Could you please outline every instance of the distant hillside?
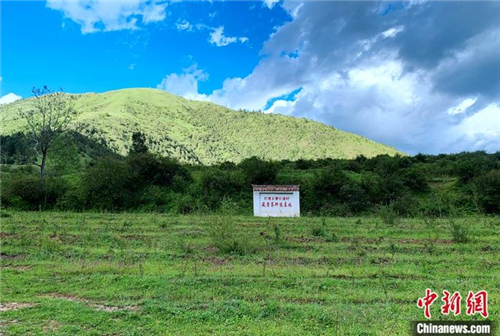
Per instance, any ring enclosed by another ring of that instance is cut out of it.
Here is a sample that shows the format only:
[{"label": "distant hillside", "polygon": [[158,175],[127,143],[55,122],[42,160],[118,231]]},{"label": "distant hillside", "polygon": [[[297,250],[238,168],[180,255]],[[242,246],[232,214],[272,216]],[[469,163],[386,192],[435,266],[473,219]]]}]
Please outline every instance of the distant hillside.
[{"label": "distant hillside", "polygon": [[[394,155],[399,152],[392,148],[369,140],[363,137],[350,133],[313,121],[280,115],[251,112],[239,112],[208,102],[192,101],[156,89],[126,89],[98,94],[81,94],[75,101],[75,108],[78,112],[77,122],[84,125],[82,134],[120,154],[126,154],[131,144],[132,132],[140,131],[147,135],[151,151],[180,159],[185,162],[211,164],[227,161],[238,162],[247,157],[256,156],[266,159],[279,160],[315,159],[320,158],[353,158],[361,154],[370,157],[380,154]],[[19,114],[19,109],[27,109],[31,101],[27,99],[0,107],[1,134],[5,135],[24,130],[26,126],[25,122]]]}]

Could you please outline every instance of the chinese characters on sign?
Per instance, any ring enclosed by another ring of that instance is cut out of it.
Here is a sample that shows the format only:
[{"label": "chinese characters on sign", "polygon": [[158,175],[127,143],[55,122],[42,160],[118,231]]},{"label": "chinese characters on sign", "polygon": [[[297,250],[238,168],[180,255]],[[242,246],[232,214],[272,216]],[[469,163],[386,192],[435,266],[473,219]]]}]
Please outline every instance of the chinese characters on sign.
[{"label": "chinese characters on sign", "polygon": [[289,196],[265,196],[263,197],[264,201],[262,203],[261,207],[266,208],[264,207],[270,208],[268,207],[292,208],[291,197]]},{"label": "chinese characters on sign", "polygon": [[299,185],[253,185],[253,192],[254,214],[255,216],[296,217],[300,216],[300,212]]},{"label": "chinese characters on sign", "polygon": [[[479,314],[485,318],[488,318],[488,295],[486,291],[482,290],[475,293],[469,290],[466,300],[466,315],[474,315]],[[443,296],[440,300],[444,302],[441,307],[441,313],[445,315],[449,315],[451,311],[457,317],[461,312],[461,304],[462,298],[459,292],[455,292],[452,294],[446,290],[443,290]],[[426,289],[426,293],[424,297],[418,299],[417,304],[418,307],[424,309],[424,315],[427,319],[431,319],[430,306],[438,299],[438,294],[431,291],[431,289]]]}]

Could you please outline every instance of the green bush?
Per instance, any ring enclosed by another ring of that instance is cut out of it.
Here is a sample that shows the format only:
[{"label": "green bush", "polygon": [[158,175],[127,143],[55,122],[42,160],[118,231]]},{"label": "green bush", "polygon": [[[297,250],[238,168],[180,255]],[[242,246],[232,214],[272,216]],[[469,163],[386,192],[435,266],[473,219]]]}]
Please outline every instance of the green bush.
[{"label": "green bush", "polygon": [[428,191],[429,187],[425,173],[423,170],[417,167],[413,166],[413,167],[406,169],[402,170],[401,175],[401,179],[404,185],[414,191]]},{"label": "green bush", "polygon": [[395,209],[393,204],[389,204],[389,205],[382,206],[380,207],[378,212],[379,216],[383,223],[389,226],[393,226],[399,223],[399,219],[397,211]]},{"label": "green bush", "polygon": [[93,166],[89,167],[82,178],[81,185],[85,198],[87,206],[94,209],[105,210],[119,210],[133,205],[132,192],[134,177],[128,165],[123,161],[114,159],[98,160]]},{"label": "green bush", "polygon": [[256,157],[252,157],[242,161],[239,166],[243,171],[247,177],[248,181],[248,184],[275,184],[279,168],[278,164],[274,162],[264,161]]},{"label": "green bush", "polygon": [[216,216],[214,222],[209,224],[208,230],[208,234],[211,240],[212,245],[222,254],[226,254],[245,255],[254,253],[257,249],[255,242],[255,240],[248,236],[243,230],[230,216],[224,216],[220,217]]},{"label": "green bush", "polygon": [[245,181],[245,175],[241,170],[231,171],[225,171],[215,167],[210,167],[202,170],[195,183],[191,192],[193,200],[202,205],[212,212],[219,210],[224,199],[231,200],[231,203],[238,204],[237,200],[242,199],[251,202],[251,187]]},{"label": "green bush", "polygon": [[450,219],[449,228],[448,226],[450,233],[451,233],[453,242],[463,244],[468,243],[470,239],[469,236],[469,231],[466,226],[463,225],[456,222],[452,219]]},{"label": "green bush", "polygon": [[3,205],[24,210],[31,210],[50,209],[54,207],[58,200],[67,190],[67,185],[63,179],[53,178],[46,178],[43,182],[38,175],[31,175],[19,174],[13,176],[2,184],[2,193],[1,197]]},{"label": "green bush", "polygon": [[143,186],[148,184],[166,186],[181,190],[190,182],[190,176],[187,170],[177,160],[152,154],[147,152],[145,153],[135,153],[128,156],[126,161],[129,166],[129,169],[137,175],[133,182],[138,185],[137,187]]},{"label": "green bush", "polygon": [[479,204],[486,213],[500,213],[500,170],[493,170],[483,174],[476,178],[474,181],[475,190],[477,194],[477,199]]}]

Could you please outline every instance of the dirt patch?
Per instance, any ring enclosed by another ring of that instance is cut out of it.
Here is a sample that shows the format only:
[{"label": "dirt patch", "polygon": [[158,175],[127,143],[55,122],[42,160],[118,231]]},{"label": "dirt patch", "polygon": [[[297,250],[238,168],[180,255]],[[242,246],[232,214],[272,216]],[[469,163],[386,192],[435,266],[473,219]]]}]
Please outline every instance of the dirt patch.
[{"label": "dirt patch", "polygon": [[431,242],[433,243],[440,244],[448,245],[453,244],[453,240],[439,239],[419,239],[408,238],[404,239],[399,239],[395,240],[399,243],[404,244],[410,243],[408,244],[423,244]]},{"label": "dirt patch", "polygon": [[325,239],[321,237],[287,237],[286,240],[290,242],[306,243],[315,242],[325,242]]},{"label": "dirt patch", "polygon": [[4,303],[0,304],[0,311],[3,312],[8,311],[34,307],[38,305],[37,303],[21,303],[12,302],[8,303]]},{"label": "dirt patch", "polygon": [[240,225],[238,226],[245,227],[259,227],[264,225],[263,223],[259,222],[243,222],[238,224]]},{"label": "dirt patch", "polygon": [[0,259],[9,260],[14,260],[21,259],[22,257],[21,255],[17,254],[8,254],[4,252],[1,252],[0,255]]},{"label": "dirt patch", "polygon": [[151,240],[151,237],[147,235],[141,234],[120,234],[119,237],[126,240],[138,240],[142,241]]},{"label": "dirt patch", "polygon": [[11,269],[21,271],[27,271],[31,269],[31,266],[19,265],[15,265],[9,264],[1,267],[3,268],[1,269]]},{"label": "dirt patch", "polygon": [[44,326],[43,329],[44,332],[54,332],[58,330],[60,328],[61,324],[55,320],[50,320],[47,325]]},{"label": "dirt patch", "polygon": [[86,303],[90,301],[89,300],[80,298],[66,294],[54,293],[50,293],[40,296],[43,297],[49,297],[59,299],[61,299],[74,302],[82,302]]},{"label": "dirt patch", "polygon": [[127,305],[125,306],[114,306],[99,304],[92,301],[88,299],[78,297],[66,294],[54,293],[50,293],[42,296],[43,297],[48,297],[65,300],[69,301],[74,302],[82,303],[89,307],[99,311],[113,312],[118,311],[136,311],[141,308],[138,306]]},{"label": "dirt patch", "polygon": [[136,311],[140,309],[138,306],[110,306],[95,304],[93,305],[88,305],[91,307],[96,310],[109,312],[124,311]]},{"label": "dirt patch", "polygon": [[231,258],[217,257],[208,257],[201,260],[204,262],[210,263],[210,264],[218,266],[224,265],[231,261]]},{"label": "dirt patch", "polygon": [[215,254],[219,251],[216,250],[218,249],[213,246],[209,246],[205,248],[204,247],[203,251],[209,254]]}]

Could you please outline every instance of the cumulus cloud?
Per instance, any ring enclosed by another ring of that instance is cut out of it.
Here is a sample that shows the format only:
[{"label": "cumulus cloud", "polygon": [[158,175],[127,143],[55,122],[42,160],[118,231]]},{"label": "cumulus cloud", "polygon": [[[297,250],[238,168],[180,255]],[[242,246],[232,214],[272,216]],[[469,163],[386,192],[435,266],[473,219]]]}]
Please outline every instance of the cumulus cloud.
[{"label": "cumulus cloud", "polygon": [[9,93],[1,97],[0,98],[0,105],[9,104],[18,100],[22,99],[22,97],[13,93]]},{"label": "cumulus cloud", "polygon": [[269,8],[270,9],[272,9],[273,8],[275,4],[279,2],[279,0],[263,0],[263,5]]},{"label": "cumulus cloud", "polygon": [[477,98],[466,98],[456,106],[453,107],[448,110],[448,113],[453,115],[454,114],[459,114],[463,113],[477,101]]},{"label": "cumulus cloud", "polygon": [[203,81],[208,79],[208,74],[197,67],[199,66],[195,63],[191,67],[185,68],[181,74],[172,73],[165,76],[165,78],[156,87],[167,92],[181,96],[188,99],[201,100],[208,100],[207,96],[198,93],[198,82]]},{"label": "cumulus cloud", "polygon": [[210,33],[209,42],[219,47],[226,46],[230,44],[239,42],[240,43],[244,43],[248,42],[249,39],[246,37],[229,37],[224,35],[224,28],[225,27],[221,26],[216,28],[212,28],[212,32]]},{"label": "cumulus cloud", "polygon": [[[261,62],[245,77],[227,78],[220,88],[208,96],[209,100],[234,108],[263,109],[273,101],[266,113],[280,113],[309,118],[389,144],[409,153],[426,152],[433,153],[481,149],[500,150],[499,135],[498,125],[500,97],[500,77],[496,69],[500,69],[500,2],[414,2],[410,3],[374,2],[306,2],[286,1],[280,4],[293,19],[278,28],[263,46]],[[299,88],[303,88],[292,101],[275,99]]]},{"label": "cumulus cloud", "polygon": [[128,29],[132,30],[137,29],[139,23],[146,24],[165,20],[167,3],[157,1],[131,0],[117,1],[95,0],[47,0],[47,7],[56,10],[63,12],[65,17],[77,23],[81,26],[82,33],[91,33],[103,31],[112,31]]}]

